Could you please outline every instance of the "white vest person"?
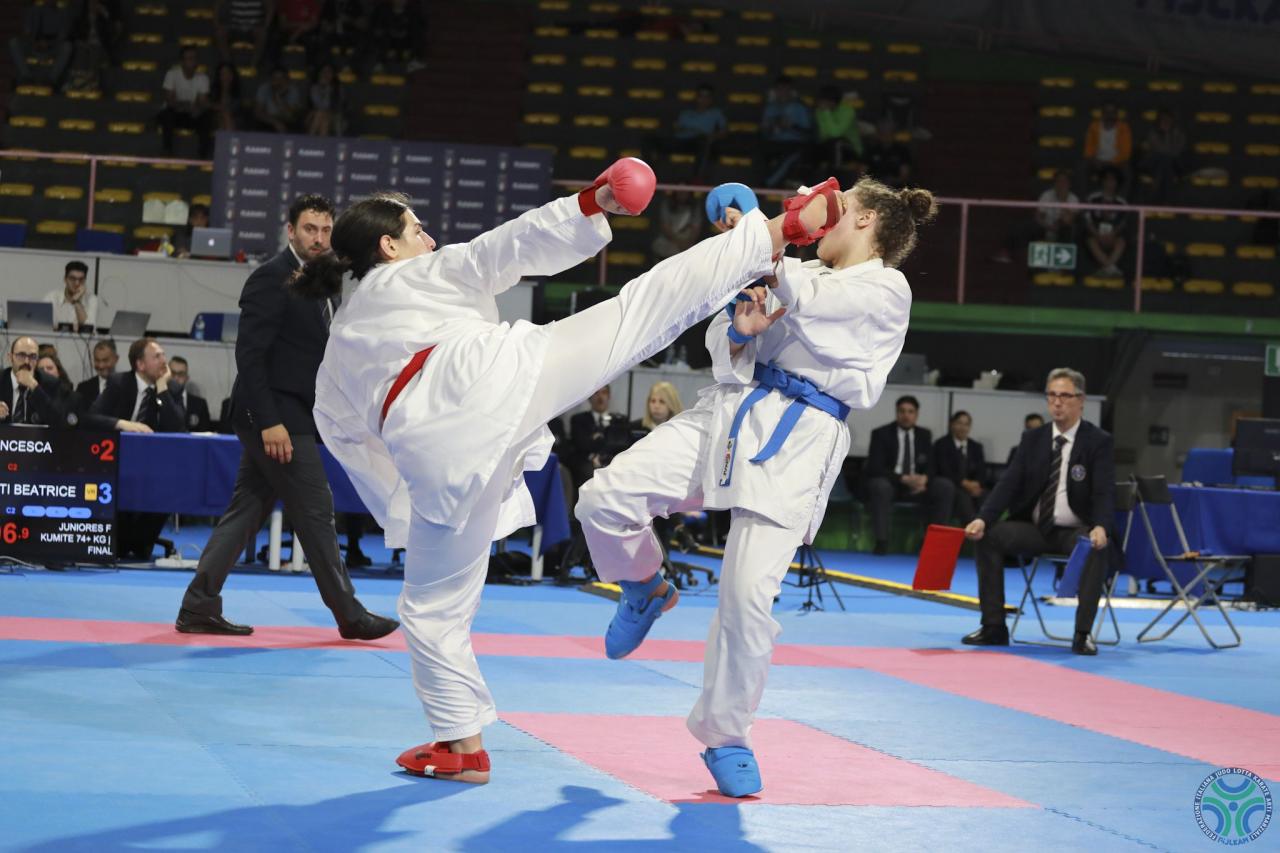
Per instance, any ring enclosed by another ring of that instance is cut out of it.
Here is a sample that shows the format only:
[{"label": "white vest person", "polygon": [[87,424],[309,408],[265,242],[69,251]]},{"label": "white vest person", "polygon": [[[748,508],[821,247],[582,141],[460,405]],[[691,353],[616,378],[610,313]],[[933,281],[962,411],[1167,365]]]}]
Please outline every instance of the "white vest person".
[{"label": "white vest person", "polygon": [[[931,193],[921,189],[894,190],[866,178],[838,196],[845,214],[818,244],[817,261],[782,260],[758,288],[712,322],[706,335],[717,385],[703,392],[699,401],[620,454],[583,487],[576,510],[600,579],[619,582],[623,593],[605,639],[608,657],[621,658],[638,647],[662,609],[674,606],[676,591],[660,572],[663,554],[651,526],[653,517],[703,508],[732,511],[719,585],[719,600],[707,641],[702,692],[686,724],[707,749],[702,756],[722,794],[741,798],[764,788],[750,739],[750,728],[762,696],[772,651],[781,628],[769,612],[797,548],[813,540],[851,440],[845,421],[851,409],[868,409],[877,402],[905,342],[912,294],[898,266],[915,246],[917,225],[931,218],[936,208]],[[741,228],[750,219],[730,203],[721,227]],[[736,203],[754,206],[739,193]]]},{"label": "white vest person", "polygon": [[[576,405],[639,361],[670,344],[679,333],[729,302],[742,287],[768,270],[785,244],[781,219],[751,213],[730,233],[718,235],[664,261],[625,286],[617,296],[551,325],[500,322],[495,297],[526,277],[556,274],[598,253],[612,235],[604,213],[639,214],[651,200],[657,180],[643,161],[627,158],[614,163],[588,190],[538,207],[468,242],[438,249],[402,197],[378,195],[352,205],[339,219],[332,234],[333,254],[309,262],[294,283],[300,293],[315,297],[337,292],[348,270],[359,286],[334,319],[317,381],[315,417],[325,444],[345,468],[364,502],[386,532],[387,546],[406,548],[405,581],[398,607],[412,662],[413,679],[436,740],[405,751],[396,761],[411,773],[473,783],[488,782],[491,764],[482,744],[481,729],[496,720],[496,710],[471,646],[470,627],[483,590],[491,541],[536,521],[522,472],[544,466],[553,440],[545,422]],[[813,205],[804,225],[819,225],[826,212]]]}]

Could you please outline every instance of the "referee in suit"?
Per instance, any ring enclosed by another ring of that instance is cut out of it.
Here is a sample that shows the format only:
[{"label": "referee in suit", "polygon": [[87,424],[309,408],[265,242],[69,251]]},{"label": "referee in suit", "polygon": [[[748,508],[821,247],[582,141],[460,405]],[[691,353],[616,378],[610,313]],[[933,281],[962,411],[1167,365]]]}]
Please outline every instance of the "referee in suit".
[{"label": "referee in suit", "polygon": [[232,566],[268,517],[278,498],[283,500],[285,512],[311,564],[311,570],[325,605],[331,610],[343,638],[373,640],[393,632],[399,622],[367,611],[357,598],[341,557],[334,522],[333,498],[322,463],[313,415],[315,380],[338,299],[304,300],[286,290],[287,282],[303,263],[328,251],[334,213],[330,200],[318,195],[302,195],[289,207],[286,249],[251,273],[240,297],[241,318],[236,347],[237,377],[232,390],[231,420],[243,449],[232,500],[212,533],[185,595],[174,627],[181,633],[252,634],[252,627],[233,623],[222,617],[221,591]]},{"label": "referee in suit", "polygon": [[[1025,432],[1013,460],[982,507],[978,517],[966,526],[967,537],[978,541],[977,560],[982,627],[962,639],[968,645],[1008,645],[1009,637],[1004,615],[1004,567],[1006,555],[1035,556],[1046,552],[1071,553],[1079,536],[1087,536],[1093,545],[1080,581],[1072,652],[1088,656],[1098,653],[1091,632],[1109,562],[1106,548],[1114,511],[1114,456],[1112,435],[1082,419],[1085,395],[1085,377],[1074,369],[1058,368],[1049,373],[1046,392],[1051,423]],[[998,524],[994,522],[1007,508],[1010,518]]]},{"label": "referee in suit", "polygon": [[923,505],[929,524],[946,524],[952,511],[955,486],[950,480],[936,476],[931,431],[917,425],[919,402],[914,396],[904,395],[895,402],[895,421],[872,430],[865,468],[865,494],[875,539],[874,554],[887,555],[891,513],[893,501],[913,501]]},{"label": "referee in suit", "polygon": [[987,469],[983,444],[970,437],[972,418],[968,412],[961,410],[954,412],[949,421],[948,434],[937,440],[932,451],[936,476],[949,481],[955,485],[954,514],[964,524],[976,517],[976,509],[985,495],[985,484],[987,480]]}]

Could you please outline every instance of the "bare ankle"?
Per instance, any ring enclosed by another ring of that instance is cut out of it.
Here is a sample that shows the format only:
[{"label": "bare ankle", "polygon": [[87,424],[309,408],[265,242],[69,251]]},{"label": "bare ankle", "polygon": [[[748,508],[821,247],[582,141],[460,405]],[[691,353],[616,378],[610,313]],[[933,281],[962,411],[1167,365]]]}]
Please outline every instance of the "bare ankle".
[{"label": "bare ankle", "polygon": [[458,754],[468,754],[478,752],[483,749],[482,736],[478,734],[471,736],[446,742],[451,753]]}]

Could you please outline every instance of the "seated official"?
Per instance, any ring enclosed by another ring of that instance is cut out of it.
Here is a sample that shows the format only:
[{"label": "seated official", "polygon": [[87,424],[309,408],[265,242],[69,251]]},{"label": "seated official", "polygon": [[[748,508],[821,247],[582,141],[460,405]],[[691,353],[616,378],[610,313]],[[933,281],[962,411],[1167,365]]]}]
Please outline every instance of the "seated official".
[{"label": "seated official", "polygon": [[34,338],[23,336],[13,340],[8,356],[10,366],[0,373],[0,423],[15,425],[30,425],[39,426],[60,425],[64,422],[60,417],[56,402],[58,391],[57,379],[37,370],[39,348]]},{"label": "seated official", "polygon": [[[153,338],[141,338],[130,346],[128,356],[131,372],[114,374],[107,382],[103,391],[90,407],[84,422],[86,428],[107,431],[116,430],[142,433],[165,432],[187,432],[186,413],[179,398],[169,386],[171,374],[164,350]],[[117,511],[117,553],[119,557],[149,560],[168,514]]]},{"label": "seated official", "polygon": [[188,431],[193,432],[213,432],[213,425],[210,416],[207,401],[190,390],[190,376],[188,361],[181,356],[175,356],[169,360],[170,379],[169,386],[185,412]]},{"label": "seated official", "polygon": [[71,261],[66,264],[64,271],[64,283],[62,287],[50,290],[43,299],[53,305],[53,320],[55,329],[66,329],[72,331],[93,331],[97,317],[97,297],[88,291],[87,284],[88,266],[80,261]]},{"label": "seated official", "polygon": [[972,520],[986,493],[987,469],[983,445],[979,442],[970,438],[972,419],[968,412],[961,410],[952,414],[949,423],[949,434],[939,439],[933,446],[933,457],[936,476],[950,481],[956,487],[952,513],[965,525]]},{"label": "seated official", "polygon": [[49,425],[57,427],[76,427],[80,418],[81,405],[70,378],[60,360],[56,354],[47,354],[40,357],[37,364],[37,372],[55,380],[56,385],[51,388],[53,399],[53,419]]},{"label": "seated official", "polygon": [[82,419],[89,408],[105,387],[107,380],[115,373],[118,357],[114,340],[104,339],[97,342],[93,349],[93,357],[94,375],[79,383],[75,389],[81,409],[78,413]]},{"label": "seated official", "polygon": [[570,439],[573,449],[569,464],[574,480],[575,486],[579,487],[593,476],[594,471],[608,464],[616,454],[627,448],[631,443],[630,427],[626,417],[619,413],[609,411],[611,390],[607,385],[592,394],[589,400],[590,410],[573,415],[570,420]]},{"label": "seated official", "polygon": [[923,505],[929,524],[946,524],[953,507],[955,487],[949,480],[934,476],[933,445],[931,431],[916,425],[920,405],[915,397],[908,395],[896,400],[896,421],[873,430],[864,470],[866,501],[871,516],[875,540],[874,554],[887,554],[891,509],[894,501],[914,501]]},{"label": "seated official", "polygon": [[[1098,653],[1091,632],[1109,562],[1106,547],[1114,510],[1114,451],[1111,435],[1082,418],[1085,396],[1084,375],[1067,367],[1051,371],[1045,391],[1052,423],[1024,433],[1012,462],[983,504],[978,517],[965,528],[969,538],[978,542],[976,555],[983,626],[962,639],[968,645],[1007,645],[1010,637],[1005,623],[1004,569],[1006,556],[1032,557],[1047,552],[1070,554],[1081,535],[1089,538],[1093,547],[1080,579],[1072,652],[1088,656]],[[1008,509],[1009,519],[996,524],[996,519]]]}]

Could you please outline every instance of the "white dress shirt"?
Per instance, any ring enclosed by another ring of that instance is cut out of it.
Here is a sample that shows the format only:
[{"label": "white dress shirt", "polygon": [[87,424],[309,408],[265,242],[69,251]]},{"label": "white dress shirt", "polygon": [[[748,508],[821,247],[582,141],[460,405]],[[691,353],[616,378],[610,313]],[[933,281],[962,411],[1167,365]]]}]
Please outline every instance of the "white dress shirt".
[{"label": "white dress shirt", "polygon": [[[1051,447],[1061,435],[1067,440],[1062,447],[1057,490],[1054,507],[1054,525],[1060,527],[1081,527],[1086,525],[1071,509],[1067,497],[1070,458],[1080,423],[1078,420],[1070,429],[1064,432],[1060,431],[1056,423],[1052,427]],[[1033,512],[1033,521],[1039,522],[1039,507],[1038,503]]]},{"label": "white dress shirt", "polygon": [[[53,304],[53,321],[55,329],[59,324],[69,324],[74,329],[78,328],[81,324],[77,317],[76,309],[74,304],[66,300],[65,289],[61,287],[47,292],[43,301]],[[97,299],[95,295],[86,292],[82,298],[82,305],[85,311],[85,319],[83,325],[96,326]]]},{"label": "white dress shirt", "polygon": [[135,402],[130,420],[137,421],[140,413],[140,409],[147,389],[154,386],[146,383],[140,375],[134,372],[136,384],[136,391]]}]

